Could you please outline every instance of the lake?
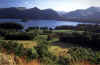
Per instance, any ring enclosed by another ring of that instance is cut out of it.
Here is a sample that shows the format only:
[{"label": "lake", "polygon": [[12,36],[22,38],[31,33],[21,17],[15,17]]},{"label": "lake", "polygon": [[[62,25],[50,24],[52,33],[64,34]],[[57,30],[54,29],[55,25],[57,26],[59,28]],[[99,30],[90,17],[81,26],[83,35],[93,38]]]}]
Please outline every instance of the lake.
[{"label": "lake", "polygon": [[81,23],[83,22],[70,21],[63,21],[49,20],[30,20],[26,22],[21,22],[21,19],[0,19],[0,23],[7,22],[16,22],[21,24],[26,28],[35,26],[44,27],[48,27],[55,28],[56,26],[69,25],[76,26],[78,24],[95,24],[93,23],[85,23],[87,22],[83,23],[85,22]]}]

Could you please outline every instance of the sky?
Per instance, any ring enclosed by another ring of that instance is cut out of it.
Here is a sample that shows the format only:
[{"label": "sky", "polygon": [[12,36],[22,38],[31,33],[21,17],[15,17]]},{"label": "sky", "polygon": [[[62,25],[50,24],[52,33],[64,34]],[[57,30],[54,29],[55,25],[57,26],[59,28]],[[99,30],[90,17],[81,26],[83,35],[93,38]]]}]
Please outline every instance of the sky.
[{"label": "sky", "polygon": [[15,7],[23,7],[30,8],[37,7],[41,9],[45,9],[49,8],[53,9],[57,11],[66,11],[67,12],[79,9],[85,9],[93,6],[98,7],[100,7],[100,0],[0,0],[0,8]]}]

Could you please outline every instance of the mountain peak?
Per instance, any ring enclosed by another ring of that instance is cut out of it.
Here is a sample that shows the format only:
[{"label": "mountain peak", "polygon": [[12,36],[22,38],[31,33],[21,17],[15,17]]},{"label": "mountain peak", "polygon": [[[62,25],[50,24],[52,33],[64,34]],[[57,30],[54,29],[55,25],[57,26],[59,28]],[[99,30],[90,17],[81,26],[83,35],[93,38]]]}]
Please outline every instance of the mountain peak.
[{"label": "mountain peak", "polygon": [[89,7],[92,8],[100,8],[100,7]]},{"label": "mountain peak", "polygon": [[91,7],[86,10],[90,11],[95,11],[100,12],[100,7]]},{"label": "mountain peak", "polygon": [[39,8],[35,7],[30,9],[37,10],[41,10]]}]

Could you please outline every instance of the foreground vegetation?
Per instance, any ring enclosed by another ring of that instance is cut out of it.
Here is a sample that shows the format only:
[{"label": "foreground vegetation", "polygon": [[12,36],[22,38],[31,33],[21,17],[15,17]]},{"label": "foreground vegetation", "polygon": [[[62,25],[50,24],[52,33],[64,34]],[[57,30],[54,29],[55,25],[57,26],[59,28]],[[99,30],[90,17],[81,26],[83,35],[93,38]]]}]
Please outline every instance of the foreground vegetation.
[{"label": "foreground vegetation", "polygon": [[[13,27],[13,29],[9,28],[9,29],[4,27],[6,26],[4,25],[8,25],[8,27],[9,27],[8,23],[7,24],[3,24],[1,28],[0,26],[0,53],[3,54],[10,55],[14,57],[13,60],[14,61],[16,65],[100,65],[100,50],[99,46],[100,38],[100,33],[97,32],[93,30],[92,28],[90,32],[88,29],[88,31],[84,29],[84,30],[72,30],[67,29],[61,30],[63,29],[58,30],[54,30],[45,28],[41,28],[41,29],[37,27],[30,28],[24,31],[21,31],[21,25],[18,25],[20,29],[17,28],[17,29]],[[62,44],[65,45],[72,44],[72,46],[70,47],[65,47],[61,46]],[[58,42],[62,43],[59,45],[58,45],[54,43],[58,43]],[[10,24],[10,26],[13,25],[15,25],[15,22],[14,24]],[[74,45],[78,45],[79,46],[74,46]],[[38,62],[35,64],[33,63]]]},{"label": "foreground vegetation", "polygon": [[79,64],[83,65],[88,64],[92,65],[93,63],[93,65],[96,64],[100,64],[100,59],[99,61],[100,57],[100,51],[95,51],[90,48],[86,48],[78,47],[74,48],[73,46],[73,48],[69,48],[63,49],[63,48],[50,45],[45,41],[40,43],[36,46],[34,46],[31,48],[26,48],[22,45],[24,44],[21,44],[9,41],[7,42],[1,41],[0,44],[0,48],[1,52],[5,52],[4,51],[8,54],[12,54],[12,53],[17,57],[19,57],[25,59],[26,62],[29,62],[36,59],[39,59],[39,62],[44,65],[60,65],[58,64],[65,65],[72,65]]}]

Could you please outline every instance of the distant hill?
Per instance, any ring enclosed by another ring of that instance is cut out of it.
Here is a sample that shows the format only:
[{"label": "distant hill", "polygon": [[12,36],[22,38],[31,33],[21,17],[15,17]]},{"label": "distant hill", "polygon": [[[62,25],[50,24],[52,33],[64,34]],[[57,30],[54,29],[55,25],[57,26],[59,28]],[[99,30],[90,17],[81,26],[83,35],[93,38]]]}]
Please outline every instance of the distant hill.
[{"label": "distant hill", "polygon": [[62,16],[68,13],[64,11],[58,11],[56,12],[60,15],[58,16]]},{"label": "distant hill", "polygon": [[87,9],[82,10],[84,9],[82,9],[78,10],[67,13],[63,15],[64,19],[67,20],[73,21],[77,21],[90,22],[100,22],[100,7],[91,7]]},{"label": "distant hill", "polygon": [[59,17],[58,13],[55,11],[51,9],[49,9],[41,10],[36,7],[29,9],[27,9],[23,7],[13,7],[9,8],[1,8],[0,11],[0,18],[16,18],[23,19],[21,18],[34,19],[57,19],[55,18]]},{"label": "distant hill", "polygon": [[0,8],[0,18],[13,18],[24,19],[22,18],[29,19],[48,19],[53,20],[51,19],[55,20],[59,20],[72,21],[88,22],[100,23],[100,7],[92,7],[85,9],[80,9],[75,11],[67,12],[55,11],[51,9],[47,9],[41,10],[40,9],[36,7],[28,9],[27,9],[24,7],[13,7],[9,8]]}]

